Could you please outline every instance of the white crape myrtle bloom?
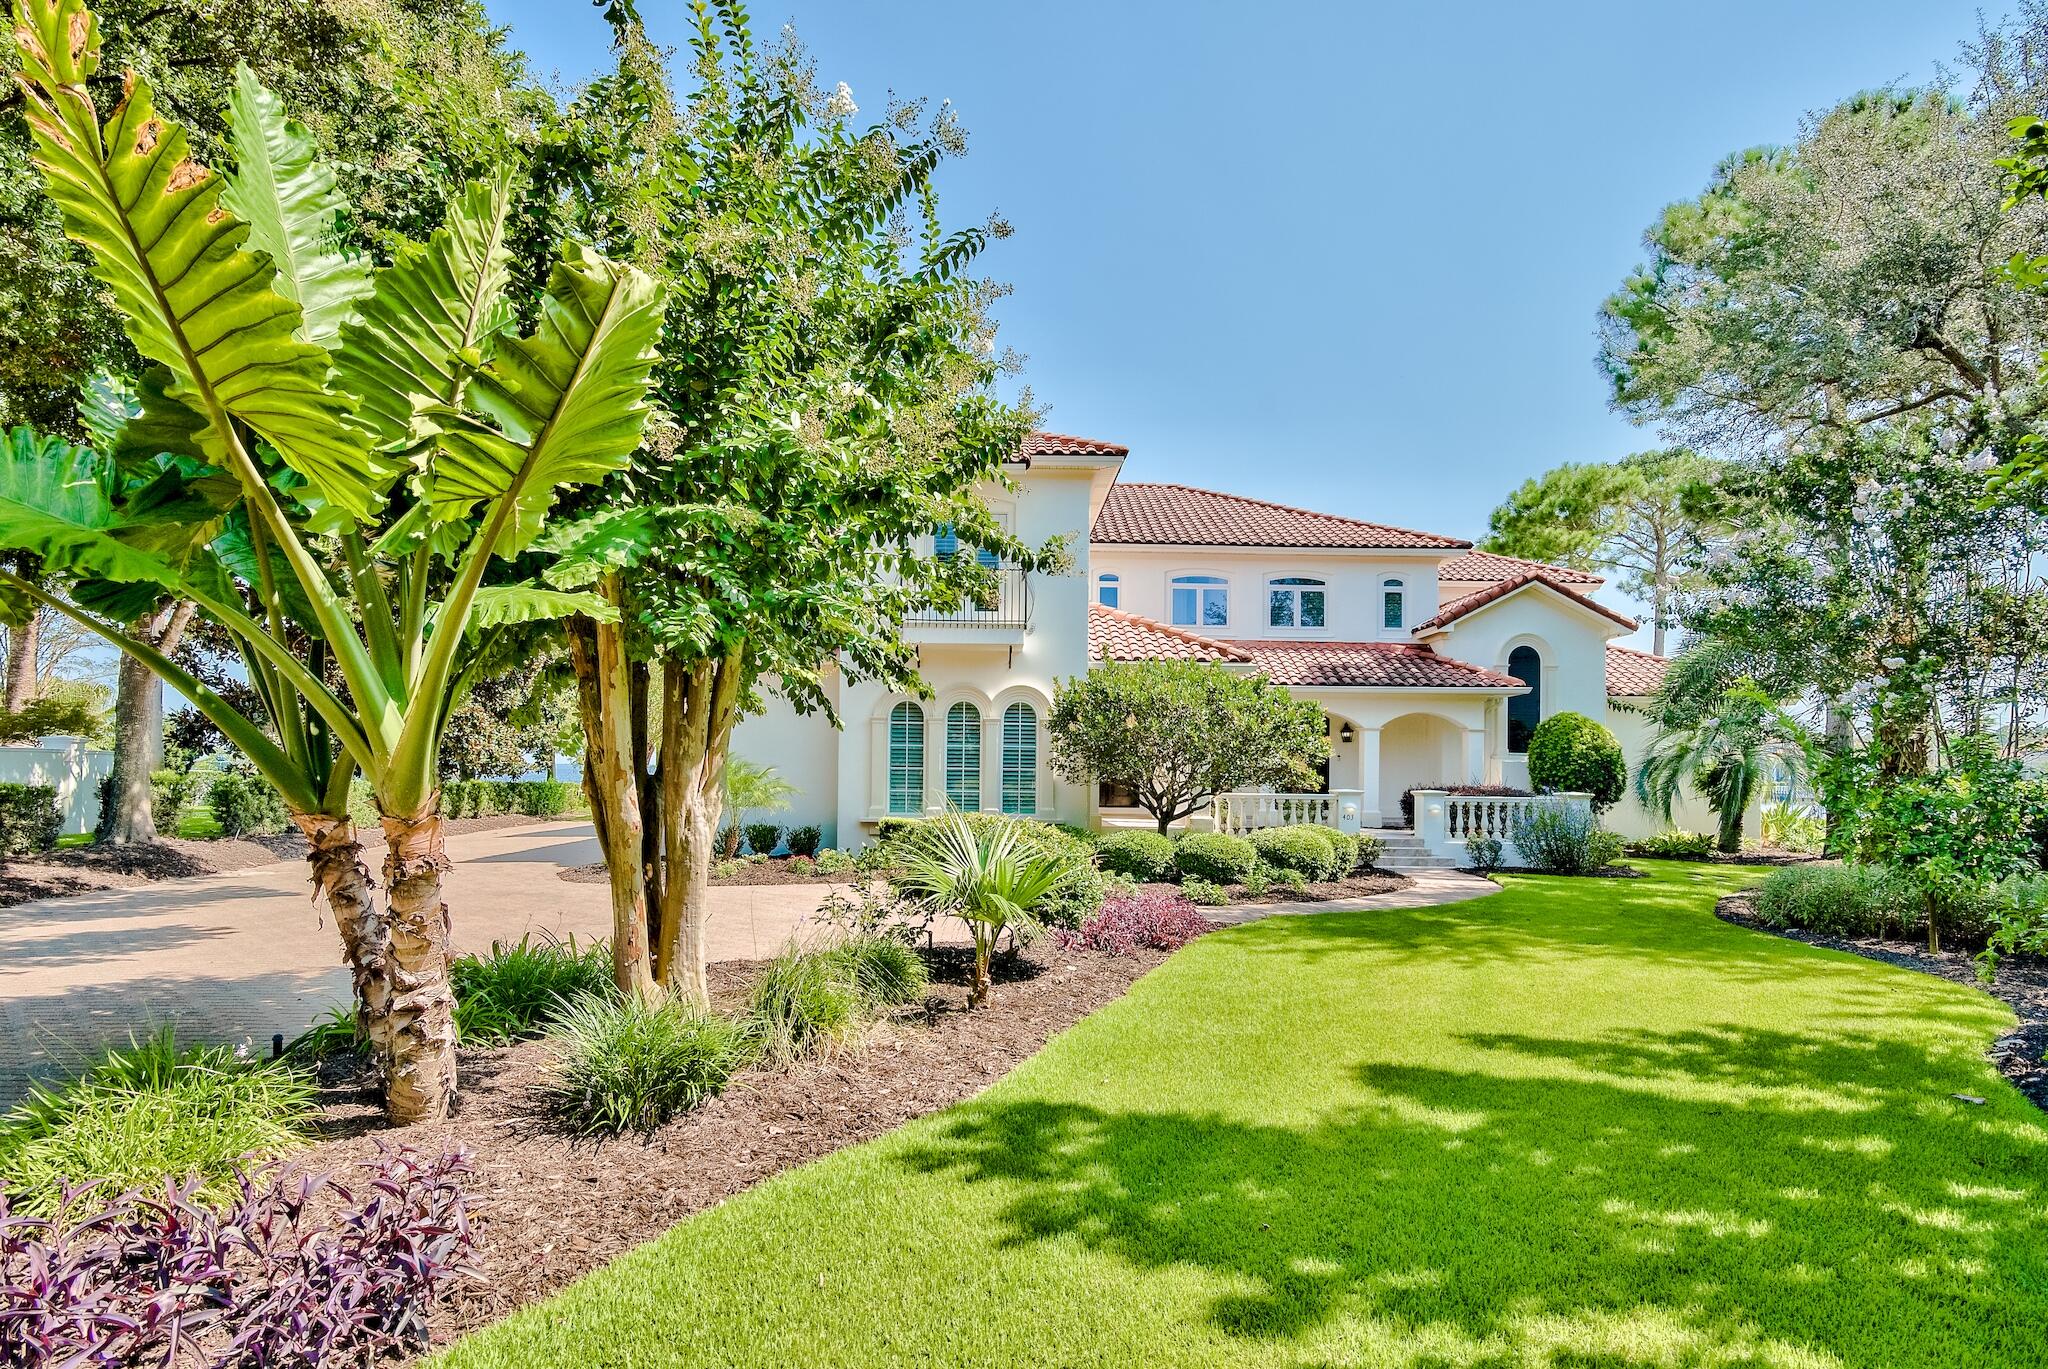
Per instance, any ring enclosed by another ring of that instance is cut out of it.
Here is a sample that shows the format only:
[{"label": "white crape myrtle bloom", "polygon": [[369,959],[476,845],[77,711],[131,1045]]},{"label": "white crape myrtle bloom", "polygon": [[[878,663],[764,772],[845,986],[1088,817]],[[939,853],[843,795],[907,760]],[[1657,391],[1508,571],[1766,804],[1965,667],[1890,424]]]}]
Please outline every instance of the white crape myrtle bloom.
[{"label": "white crape myrtle bloom", "polygon": [[1888,656],[1882,659],[1881,664],[1889,670],[1894,671],[1903,669],[1907,663],[1904,658],[1896,656]]},{"label": "white crape myrtle bloom", "polygon": [[859,112],[848,83],[842,81],[837,83],[832,95],[828,98],[826,109],[828,115],[834,117],[847,117]]}]

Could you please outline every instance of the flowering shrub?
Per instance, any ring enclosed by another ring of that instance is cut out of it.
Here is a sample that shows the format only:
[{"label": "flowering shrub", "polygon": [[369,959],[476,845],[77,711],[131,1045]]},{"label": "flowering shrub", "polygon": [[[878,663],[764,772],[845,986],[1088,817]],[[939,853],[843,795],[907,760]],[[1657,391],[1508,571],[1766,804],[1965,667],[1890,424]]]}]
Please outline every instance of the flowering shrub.
[{"label": "flowering shrub", "polygon": [[1170,890],[1143,890],[1106,901],[1096,915],[1084,922],[1078,931],[1062,931],[1057,934],[1063,949],[1094,949],[1117,955],[1131,954],[1140,949],[1173,950],[1212,928],[1188,899]]},{"label": "flowering shrub", "polygon": [[192,1182],[101,1199],[90,1186],[69,1190],[53,1217],[21,1216],[0,1189],[0,1365],[141,1364],[237,1369],[244,1366],[350,1364],[425,1347],[428,1310],[452,1281],[469,1276],[473,1241],[460,1181],[472,1168],[465,1152],[427,1158],[403,1147],[362,1162],[366,1180],[352,1188],[332,1178],[275,1165],[238,1174],[235,1195],[219,1208],[206,1204]]}]

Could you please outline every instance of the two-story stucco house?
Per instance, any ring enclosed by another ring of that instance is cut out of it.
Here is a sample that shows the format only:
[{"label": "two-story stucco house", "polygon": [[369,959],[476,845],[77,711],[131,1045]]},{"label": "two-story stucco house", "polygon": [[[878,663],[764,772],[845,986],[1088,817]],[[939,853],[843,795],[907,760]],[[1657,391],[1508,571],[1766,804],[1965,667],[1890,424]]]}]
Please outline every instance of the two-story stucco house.
[{"label": "two-story stucco house", "polygon": [[[1403,791],[1464,783],[1527,785],[1526,738],[1539,720],[1568,709],[1605,721],[1622,740],[1633,768],[1649,731],[1638,706],[1662,678],[1664,659],[1613,644],[1637,624],[1595,598],[1603,583],[1595,574],[1482,553],[1463,540],[1179,485],[1121,482],[1122,445],[1040,432],[1029,438],[1012,466],[1015,488],[990,495],[998,514],[1027,542],[1065,534],[1074,548],[1072,574],[1042,577],[1004,569],[1001,601],[989,609],[920,618],[907,629],[934,697],[924,700],[843,679],[833,687],[843,731],[776,700],[737,730],[735,753],[775,767],[803,791],[783,821],[819,824],[828,844],[856,849],[882,818],[959,807],[1096,826],[1141,819],[1111,791],[1061,781],[1051,770],[1046,724],[1056,681],[1081,674],[1098,660],[1197,659],[1267,676],[1325,709],[1332,729],[1327,791],[1349,795],[1346,826],[1399,826]],[[1626,835],[1664,826],[1626,798],[1605,820]],[[1710,830],[1704,811],[1680,813],[1680,825]]]}]

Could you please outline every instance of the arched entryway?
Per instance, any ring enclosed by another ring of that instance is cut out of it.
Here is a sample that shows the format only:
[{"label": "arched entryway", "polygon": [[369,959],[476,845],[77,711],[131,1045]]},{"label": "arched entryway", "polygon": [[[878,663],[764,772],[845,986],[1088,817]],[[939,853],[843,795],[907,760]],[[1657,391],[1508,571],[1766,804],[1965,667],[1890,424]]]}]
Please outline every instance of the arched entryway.
[{"label": "arched entryway", "polygon": [[1380,811],[1386,824],[1400,822],[1400,798],[1405,790],[1466,782],[1465,729],[1449,719],[1434,714],[1410,713],[1391,719],[1380,728]]}]

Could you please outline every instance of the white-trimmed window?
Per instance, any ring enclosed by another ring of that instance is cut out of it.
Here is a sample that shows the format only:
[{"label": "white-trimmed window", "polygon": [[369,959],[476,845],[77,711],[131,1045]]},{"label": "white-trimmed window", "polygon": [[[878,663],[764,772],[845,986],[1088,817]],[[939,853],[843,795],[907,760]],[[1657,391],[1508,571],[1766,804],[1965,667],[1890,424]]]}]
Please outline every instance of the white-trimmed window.
[{"label": "white-trimmed window", "polygon": [[925,720],[922,708],[914,702],[905,700],[895,705],[890,714],[888,728],[888,775],[889,811],[893,814],[921,814],[924,806]]},{"label": "white-trimmed window", "polygon": [[1224,577],[1207,575],[1184,575],[1175,577],[1171,582],[1171,623],[1178,626],[1223,627],[1229,623],[1228,584]]},{"label": "white-trimmed window", "polygon": [[1383,629],[1397,630],[1405,627],[1405,595],[1404,582],[1396,577],[1382,581]]},{"label": "white-trimmed window", "polygon": [[1327,627],[1325,582],[1320,579],[1304,577],[1276,577],[1268,580],[1268,626],[1279,628],[1321,629]]},{"label": "white-trimmed window", "polygon": [[968,812],[978,811],[981,803],[981,716],[978,708],[972,702],[962,701],[951,705],[946,716],[945,743],[945,785],[948,804],[955,809]]},{"label": "white-trimmed window", "polygon": [[[956,530],[951,524],[938,526],[934,534],[934,554],[937,559],[949,560],[958,555],[962,546]],[[972,553],[983,566],[993,569],[1000,565],[999,559],[993,552],[977,549]]]},{"label": "white-trimmed window", "polygon": [[1030,704],[1021,701],[1010,704],[1003,714],[1001,764],[1001,809],[1006,814],[1031,815],[1037,813],[1038,723],[1036,711]]},{"label": "white-trimmed window", "polygon": [[1107,572],[1096,575],[1096,603],[1113,608],[1120,608],[1120,577],[1117,573]]}]

